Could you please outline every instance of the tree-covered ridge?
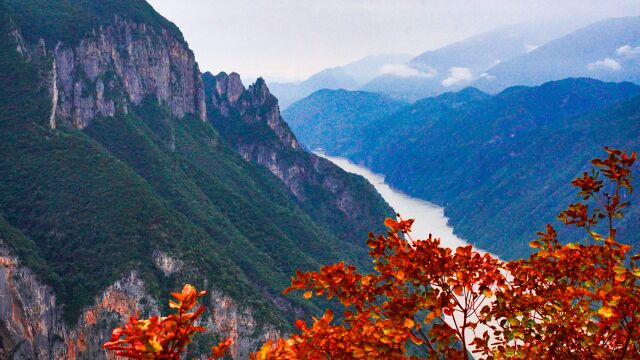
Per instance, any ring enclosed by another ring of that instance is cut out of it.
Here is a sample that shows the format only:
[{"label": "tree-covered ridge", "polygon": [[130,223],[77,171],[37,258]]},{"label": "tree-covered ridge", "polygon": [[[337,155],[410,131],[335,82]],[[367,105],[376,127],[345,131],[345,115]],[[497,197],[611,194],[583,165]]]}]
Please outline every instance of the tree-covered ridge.
[{"label": "tree-covered ridge", "polygon": [[[289,125],[304,145],[313,150],[320,148],[335,154],[339,153],[344,154],[356,147],[364,146],[367,141],[366,135],[363,131],[369,127],[371,123],[375,123],[397,111],[408,104],[402,101],[393,99],[382,94],[361,91],[329,90],[325,89],[316,92],[302,101],[294,103],[284,111],[283,115]],[[329,122],[331,126],[327,126]]]},{"label": "tree-covered ridge", "polygon": [[[339,152],[384,174],[390,184],[412,195],[443,205],[451,223],[460,236],[487,250],[509,258],[523,256],[530,252],[527,245],[530,237],[526,230],[550,221],[570,194],[559,187],[581,172],[589,154],[604,146],[632,147],[640,141],[637,125],[639,87],[630,83],[607,83],[585,78],[550,82],[537,87],[512,87],[495,96],[489,96],[473,89],[421,100],[390,115],[372,122],[360,131],[367,145],[358,147],[358,142],[344,138]],[[632,237],[638,223],[636,214],[632,212],[621,226],[621,232]],[[334,128],[330,109],[321,116],[326,120],[321,127],[330,131]],[[299,118],[309,121],[314,117],[301,114]],[[304,107],[305,100],[290,108]],[[636,244],[638,239],[630,238],[628,242]],[[546,189],[559,189],[549,194]],[[538,218],[541,224],[531,223]],[[308,123],[301,121],[299,128]]]},{"label": "tree-covered ridge", "polygon": [[36,42],[43,38],[48,46],[55,47],[59,40],[69,46],[73,46],[83,38],[99,27],[111,24],[116,16],[132,22],[141,23],[161,31],[168,31],[176,38],[183,39],[181,32],[175,25],[160,15],[145,0],[61,0],[57,1],[43,0],[2,0],[2,6],[8,13],[9,18],[19,28],[27,41]]}]

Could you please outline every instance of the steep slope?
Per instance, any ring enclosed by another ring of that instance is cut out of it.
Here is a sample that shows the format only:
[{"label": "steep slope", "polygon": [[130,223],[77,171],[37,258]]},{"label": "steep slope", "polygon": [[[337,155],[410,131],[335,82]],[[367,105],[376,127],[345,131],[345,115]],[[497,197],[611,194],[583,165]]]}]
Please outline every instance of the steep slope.
[{"label": "steep slope", "polygon": [[552,41],[528,53],[508,61],[499,64],[488,70],[486,76],[473,84],[486,91],[497,92],[510,86],[519,85],[538,85],[551,80],[557,80],[569,77],[589,77],[607,81],[629,81],[640,83],[640,17],[627,17],[604,20],[575,31],[567,35]]},{"label": "steep slope", "polygon": [[[590,158],[600,154],[604,146],[621,147],[631,150],[637,149],[640,141],[634,120],[637,101],[621,107],[626,113],[611,110],[600,115],[592,115],[640,95],[640,87],[629,83],[605,83],[590,79],[569,79],[532,87],[513,87],[493,97],[472,89],[422,100],[368,126],[361,131],[368,140],[367,145],[344,150],[345,154],[353,160],[367,165],[376,171],[385,174],[389,183],[410,194],[442,205],[459,235],[481,247],[508,258],[523,256],[529,252],[528,242],[546,222],[554,222],[554,215],[571,199],[569,181],[586,167]],[[640,244],[633,231],[638,220],[636,211],[628,218],[623,231],[626,241]],[[326,121],[326,128],[333,128],[331,121]]]},{"label": "steep slope", "polygon": [[281,108],[285,109],[294,102],[322,89],[337,89],[354,90],[368,82],[374,78],[384,73],[391,71],[407,62],[413,56],[406,54],[380,54],[378,55],[372,55],[346,65],[333,68],[325,69],[300,82],[291,82],[287,83],[271,82],[268,84],[272,92],[279,100]]},{"label": "steep slope", "polygon": [[402,101],[395,100],[385,95],[360,91],[332,90],[320,90],[310,96],[295,103],[283,112],[283,116],[296,135],[304,145],[311,149],[323,148],[331,152],[344,154],[351,149],[364,146],[368,139],[363,130],[369,127],[370,123],[375,123],[398,110],[408,104]]},{"label": "steep slope", "polygon": [[280,179],[291,190],[301,207],[307,211],[316,221],[337,234],[339,238],[348,240],[355,244],[361,244],[362,235],[370,231],[382,230],[380,220],[393,214],[393,210],[389,207],[371,185],[362,177],[348,173],[326,160],[304,150],[280,115],[278,101],[270,92],[263,80],[259,79],[246,90],[237,74],[233,73],[229,75],[221,73],[216,76],[205,72],[204,78],[209,120],[220,133],[223,139],[238,153],[247,160],[263,166]]},{"label": "steep slope", "polygon": [[[204,85],[195,60],[178,30],[143,1],[105,1],[85,0],[66,2],[0,0],[0,179],[0,304],[0,355],[19,359],[50,358],[106,359],[102,345],[110,336],[110,329],[137,312],[144,315],[167,311],[166,294],[186,281],[211,292],[204,301],[208,309],[203,324],[209,330],[192,345],[193,355],[205,353],[218,337],[229,336],[234,340],[233,358],[243,358],[263,341],[290,327],[291,319],[317,312],[316,304],[280,295],[294,269],[315,269],[323,263],[343,260],[360,262],[364,248],[342,240],[314,220],[282,182],[267,171],[239,157],[205,119]],[[334,206],[319,198],[320,206]]]}]

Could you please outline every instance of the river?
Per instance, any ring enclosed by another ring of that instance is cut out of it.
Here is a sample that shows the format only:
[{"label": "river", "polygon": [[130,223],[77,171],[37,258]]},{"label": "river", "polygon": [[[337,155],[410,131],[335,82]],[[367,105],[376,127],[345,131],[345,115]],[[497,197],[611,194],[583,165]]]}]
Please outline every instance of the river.
[{"label": "river", "polygon": [[427,238],[429,234],[441,239],[441,244],[447,247],[454,249],[459,246],[465,246],[469,244],[454,234],[453,228],[448,225],[448,218],[445,216],[443,208],[427,201],[412,197],[398,190],[394,189],[384,182],[384,175],[375,173],[364,167],[356,164],[343,157],[330,156],[320,151],[316,151],[315,154],[329,160],[346,171],[352,173],[362,176],[369,181],[394,210],[399,213],[404,218],[411,218],[415,219],[412,229],[411,236],[414,240]]}]

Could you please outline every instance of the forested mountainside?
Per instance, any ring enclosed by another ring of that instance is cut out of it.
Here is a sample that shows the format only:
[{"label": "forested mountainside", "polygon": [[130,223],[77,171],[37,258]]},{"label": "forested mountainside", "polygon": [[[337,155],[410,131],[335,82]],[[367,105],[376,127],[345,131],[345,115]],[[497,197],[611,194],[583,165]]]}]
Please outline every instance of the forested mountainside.
[{"label": "forested mountainside", "polygon": [[376,123],[397,111],[409,103],[393,99],[383,94],[360,91],[332,90],[325,89],[316,92],[302,101],[295,103],[285,110],[286,121],[305,146],[313,150],[320,148],[325,148],[334,153],[345,154],[354,149],[366,147],[367,135],[364,131],[369,128],[371,124]]},{"label": "forested mountainside", "polygon": [[[344,260],[361,263],[366,232],[348,237],[320,222],[323,210],[336,208],[335,198],[315,198],[319,203],[309,207],[291,191],[291,187],[267,170],[240,157],[228,145],[235,140],[223,137],[207,120],[204,85],[197,63],[178,29],[143,1],[87,0],[56,2],[40,0],[1,0],[0,5],[0,245],[0,358],[32,359],[37,358],[101,359],[107,356],[101,346],[110,336],[110,330],[130,315],[155,313],[168,308],[164,295],[188,281],[207,291],[206,334],[197,337],[190,354],[206,353],[219,337],[232,337],[234,344],[231,354],[235,358],[246,358],[248,352],[289,326],[293,318],[312,314],[318,309],[315,303],[281,295],[295,269],[317,269],[321,264]],[[367,223],[379,223],[392,211],[362,179],[323,165],[341,184],[341,191],[356,199],[370,201],[370,210],[342,223],[349,230]],[[261,112],[261,104],[249,102],[245,111]],[[276,136],[277,128],[262,129],[264,136]]]},{"label": "forested mountainside", "polygon": [[363,178],[346,172],[327,160],[303,149],[290,129],[281,117],[277,99],[272,95],[263,79],[259,79],[246,90],[237,74],[220,73],[217,77],[205,72],[204,77],[208,114],[208,118],[231,148],[247,160],[263,166],[284,182],[293,194],[302,208],[318,223],[322,225],[340,238],[351,241],[357,246],[362,246],[362,235],[370,231],[383,232],[385,228],[379,219],[393,215],[393,211],[374,189],[372,185]]},{"label": "forested mountainside", "polygon": [[[572,189],[567,184],[589,166],[587,162],[605,146],[636,150],[640,144],[640,132],[638,127],[640,87],[630,83],[606,83],[591,79],[581,78],[550,82],[536,87],[512,87],[493,97],[472,88],[422,100],[407,106],[389,116],[372,121],[359,131],[365,143],[343,138],[336,150],[321,140],[333,138],[326,135],[319,136],[300,132],[301,141],[324,147],[331,154],[344,155],[385,175],[390,184],[410,194],[443,205],[457,234],[478,246],[507,258],[516,258],[529,254],[528,243],[545,224],[555,222],[554,215],[572,199]],[[311,97],[291,106],[291,114],[285,111],[285,120],[291,116],[297,119],[293,128],[321,128],[325,133],[350,120],[335,116],[328,106],[324,113],[315,111],[320,107]],[[637,235],[640,211],[633,204],[623,222],[621,240],[639,245]],[[309,102],[309,116],[303,112]],[[354,124],[363,122],[354,117]]]}]

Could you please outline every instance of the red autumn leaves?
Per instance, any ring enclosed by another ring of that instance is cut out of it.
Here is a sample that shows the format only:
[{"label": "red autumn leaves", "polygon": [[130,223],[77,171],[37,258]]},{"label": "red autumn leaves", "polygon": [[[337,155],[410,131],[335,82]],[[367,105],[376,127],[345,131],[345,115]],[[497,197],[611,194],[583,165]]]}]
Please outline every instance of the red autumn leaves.
[{"label": "red autumn leaves", "polygon": [[[205,294],[205,290],[198,292],[193,286],[186,284],[180,293],[171,293],[175,300],[169,302],[171,308],[175,310],[175,313],[165,317],[154,316],[148,319],[139,319],[132,317],[124,327],[113,329],[111,341],[104,344],[104,348],[113,351],[116,355],[121,357],[141,360],[154,359],[179,360],[181,355],[192,341],[192,336],[199,332],[203,332],[205,328],[194,325],[205,309],[203,305],[192,311],[197,305],[197,299]],[[221,358],[231,344],[232,340],[228,339],[213,347],[210,359]]]},{"label": "red autumn leaves", "polygon": [[[592,160],[595,169],[572,181],[583,201],[571,205],[558,216],[565,224],[585,230],[585,241],[571,243],[562,243],[551,224],[530,245],[537,251],[527,259],[505,262],[487,254],[478,253],[469,246],[452,249],[442,247],[437,238],[407,241],[400,235],[409,233],[413,220],[385,220],[389,233],[385,236],[370,235],[367,242],[374,265],[374,273],[361,273],[354,266],[341,263],[324,266],[317,272],[297,272],[286,292],[303,291],[304,298],[320,296],[339,301],[345,310],[339,317],[330,310],[308,322],[296,320],[298,332],[275,342],[269,341],[249,357],[254,360],[295,359],[468,359],[471,351],[478,357],[490,359],[640,359],[640,269],[635,265],[640,256],[629,256],[630,247],[616,241],[616,222],[623,216],[627,195],[632,192],[631,169],[637,155],[606,148],[608,158]],[[126,357],[141,359],[177,359],[194,333],[203,330],[193,324],[203,310],[190,311],[201,294],[186,285],[182,293],[173,295],[179,300],[171,306],[178,312],[165,318],[133,319],[123,328],[114,330],[114,338],[104,346]],[[212,357],[221,356],[229,345],[228,341],[213,348]]]},{"label": "red autumn leaves", "polygon": [[631,168],[637,156],[606,148],[607,159],[593,159],[594,171],[572,181],[585,203],[572,204],[558,216],[566,224],[585,229],[587,241],[562,244],[551,224],[531,245],[537,250],[529,259],[507,262],[476,252],[469,246],[453,250],[442,247],[435,238],[406,242],[399,234],[409,232],[412,220],[388,220],[384,223],[390,230],[387,236],[370,236],[368,243],[375,268],[374,274],[361,274],[353,267],[341,263],[322,267],[319,272],[297,273],[287,291],[304,290],[306,297],[312,295],[336,298],[347,308],[342,319],[333,322],[333,314],[329,312],[309,325],[298,326],[300,333],[263,346],[251,359],[468,359],[470,352],[487,359],[519,358],[566,359],[640,359],[640,328],[639,283],[640,271],[635,263],[636,256],[628,257],[629,246],[616,242],[615,221],[622,217],[626,192],[631,192]]}]

